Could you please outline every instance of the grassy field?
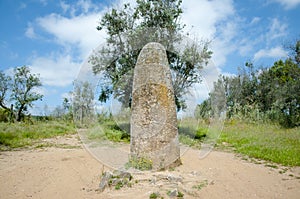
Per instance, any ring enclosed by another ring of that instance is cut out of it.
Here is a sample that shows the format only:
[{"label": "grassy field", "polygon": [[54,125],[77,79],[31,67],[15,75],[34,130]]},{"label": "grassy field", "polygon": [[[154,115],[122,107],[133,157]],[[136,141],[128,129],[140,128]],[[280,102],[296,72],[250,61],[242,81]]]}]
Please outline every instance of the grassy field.
[{"label": "grassy field", "polygon": [[[226,150],[230,149],[247,157],[260,159],[288,166],[300,166],[300,127],[291,129],[286,129],[273,124],[249,123],[238,121],[226,121],[221,135],[217,142],[217,148]],[[36,143],[40,140],[47,138],[76,133],[74,125],[65,122],[51,121],[45,122],[35,122],[34,124],[18,123],[0,123],[0,150],[9,150],[15,148],[20,148],[30,146]],[[116,142],[121,142],[130,143],[129,123],[119,124],[111,120],[106,120],[89,129],[87,136],[90,140],[104,139]],[[180,142],[189,146],[199,148],[201,147],[201,143],[211,137],[208,127],[205,123],[198,123],[195,125],[195,121],[187,120],[179,122],[179,136]]]},{"label": "grassy field", "polygon": [[70,123],[54,121],[49,121],[45,122],[34,122],[34,124],[18,123],[0,123],[0,150],[9,150],[9,149],[25,147],[30,146],[42,139],[54,137],[61,135],[72,134],[76,133],[74,126]]},{"label": "grassy field", "polygon": [[[281,164],[287,166],[300,166],[300,128],[286,129],[276,125],[271,124],[253,123],[248,123],[240,121],[229,121],[225,122],[223,130],[221,134],[214,135],[214,131],[212,128],[208,131],[208,125],[203,122],[197,122],[190,119],[180,121],[178,126],[179,132],[179,138],[180,142],[188,146],[196,148],[201,148],[201,143],[209,141],[209,139],[216,140],[218,149],[230,150],[251,158],[255,158]],[[114,121],[106,120],[88,131],[88,138],[92,140],[100,139],[101,140],[110,140],[116,142],[124,142],[128,143],[130,139],[129,134],[129,124],[116,124]]]},{"label": "grassy field", "polygon": [[222,133],[218,142],[219,147],[224,148],[231,148],[235,151],[239,153],[247,156],[251,158],[256,158],[272,162],[281,164],[287,166],[300,166],[300,128],[285,129],[276,125],[268,124],[257,123],[253,124],[242,122],[232,121],[230,122],[226,122]]}]

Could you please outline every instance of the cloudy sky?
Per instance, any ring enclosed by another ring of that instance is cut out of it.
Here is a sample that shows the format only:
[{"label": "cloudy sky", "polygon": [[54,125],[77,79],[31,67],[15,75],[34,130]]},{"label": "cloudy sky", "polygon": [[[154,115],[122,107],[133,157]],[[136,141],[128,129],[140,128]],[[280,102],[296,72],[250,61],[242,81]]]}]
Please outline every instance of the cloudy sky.
[{"label": "cloudy sky", "polygon": [[[38,91],[45,95],[42,103],[38,103],[40,107],[46,104],[51,107],[61,104],[63,98],[72,88],[72,82],[78,75],[83,63],[94,49],[105,41],[106,35],[104,31],[100,32],[96,30],[97,23],[103,14],[112,7],[120,6],[125,2],[134,3],[134,0],[109,1],[105,0],[71,0],[67,1],[41,0],[0,0],[0,69],[6,71],[17,66],[28,65],[34,73],[39,73],[44,86]],[[241,1],[225,0],[183,0],[182,6],[184,13],[181,21],[187,25],[185,31],[194,37],[211,40],[211,49],[214,53],[210,66],[204,70],[208,80],[219,73],[228,74],[237,74],[237,67],[243,66],[246,61],[252,61],[257,66],[271,66],[274,61],[286,58],[289,50],[283,46],[291,43],[300,38],[300,0],[245,0]]]}]

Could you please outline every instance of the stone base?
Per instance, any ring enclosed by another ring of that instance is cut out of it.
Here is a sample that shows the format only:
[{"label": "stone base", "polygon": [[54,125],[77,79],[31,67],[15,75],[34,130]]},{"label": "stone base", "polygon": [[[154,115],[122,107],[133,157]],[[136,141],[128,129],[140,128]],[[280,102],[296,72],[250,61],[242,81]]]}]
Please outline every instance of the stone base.
[{"label": "stone base", "polygon": [[168,166],[164,168],[160,169],[162,170],[166,170],[174,168],[179,166],[182,165],[182,162],[180,158],[178,159]]}]

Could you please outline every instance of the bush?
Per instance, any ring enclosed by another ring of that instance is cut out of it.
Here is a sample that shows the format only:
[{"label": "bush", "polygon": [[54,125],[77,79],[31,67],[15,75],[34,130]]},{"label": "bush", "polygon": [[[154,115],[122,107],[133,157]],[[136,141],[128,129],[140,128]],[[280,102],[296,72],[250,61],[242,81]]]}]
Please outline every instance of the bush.
[{"label": "bush", "polygon": [[6,110],[2,108],[0,108],[0,122],[8,122],[9,120],[9,112]]}]

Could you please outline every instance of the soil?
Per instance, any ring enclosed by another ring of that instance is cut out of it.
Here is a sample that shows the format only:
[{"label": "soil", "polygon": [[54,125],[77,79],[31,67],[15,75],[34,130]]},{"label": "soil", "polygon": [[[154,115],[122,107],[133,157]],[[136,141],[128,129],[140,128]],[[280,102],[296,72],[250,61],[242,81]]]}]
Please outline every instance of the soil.
[{"label": "soil", "polygon": [[44,141],[46,144],[22,150],[0,152],[0,199],[15,198],[73,198],[148,198],[152,193],[156,193],[164,198],[170,198],[171,195],[182,193],[184,198],[299,198],[300,194],[300,167],[284,167],[260,161],[249,160],[232,153],[214,150],[209,155],[202,159],[199,158],[199,151],[195,149],[190,149],[186,151],[182,157],[182,165],[173,169],[167,171],[153,172],[144,172],[132,173],[133,177],[129,186],[122,187],[118,190],[114,187],[108,187],[102,193],[98,189],[102,174],[112,169],[105,166],[91,155],[82,145],[77,136],[61,137]]}]

